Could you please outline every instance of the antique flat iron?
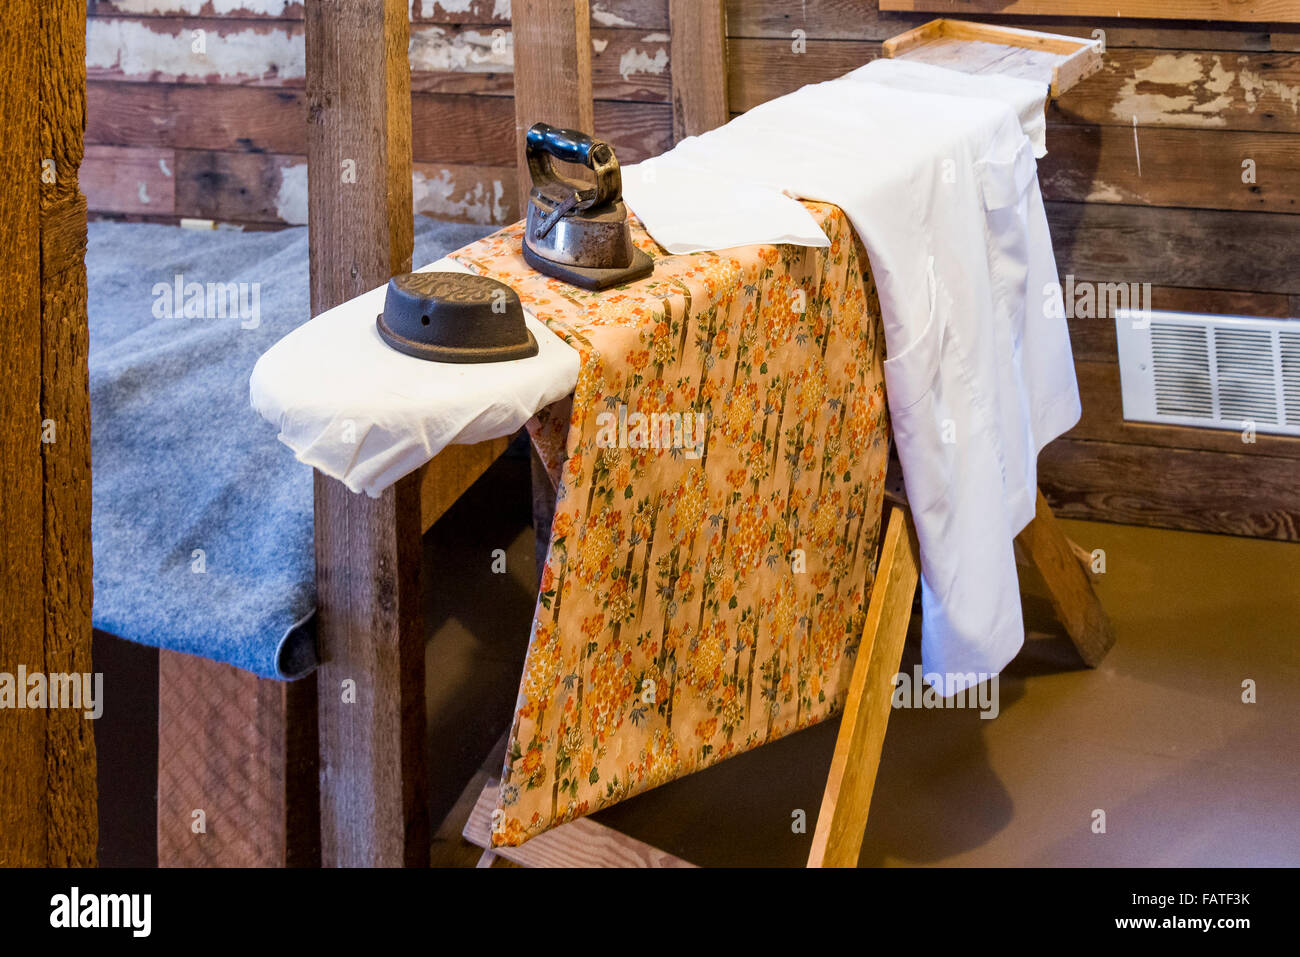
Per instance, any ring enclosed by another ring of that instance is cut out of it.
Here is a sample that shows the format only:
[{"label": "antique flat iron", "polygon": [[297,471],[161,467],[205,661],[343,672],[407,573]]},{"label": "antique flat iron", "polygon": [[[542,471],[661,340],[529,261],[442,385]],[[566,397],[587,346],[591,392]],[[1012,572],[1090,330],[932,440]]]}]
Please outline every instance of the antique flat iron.
[{"label": "antique flat iron", "polygon": [[421,272],[398,275],[389,280],[383,312],[376,317],[378,335],[392,348],[407,355],[438,362],[467,363],[497,362],[530,357],[538,353],[538,342],[526,326],[523,308],[517,294],[506,284],[484,276],[447,272]]},{"label": "antique flat iron", "polygon": [[[536,123],[526,135],[526,155],[533,184],[525,223],[524,258],[537,271],[588,290],[598,290],[640,279],[653,271],[653,259],[632,243],[626,208],[621,199],[621,176],[618,162],[611,145],[578,132]],[[588,167],[596,175],[594,188],[560,177],[552,166],[551,157]]]}]

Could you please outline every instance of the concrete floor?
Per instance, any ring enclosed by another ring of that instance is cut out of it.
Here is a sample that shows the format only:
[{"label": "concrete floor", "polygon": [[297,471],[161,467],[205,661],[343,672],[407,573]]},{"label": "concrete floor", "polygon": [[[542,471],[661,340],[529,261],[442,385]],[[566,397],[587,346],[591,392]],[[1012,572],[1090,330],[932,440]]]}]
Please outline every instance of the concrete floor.
[{"label": "concrete floor", "polygon": [[[950,865],[1300,865],[1300,545],[1085,522],[1065,522],[1067,534],[1087,549],[1104,548],[1107,568],[1097,588],[1118,629],[1118,645],[1095,672],[1082,667],[1029,580],[1024,583],[1029,640],[1001,678],[999,717],[982,721],[976,711],[898,709],[892,714],[860,864],[864,865]],[[532,609],[534,564],[527,493],[527,459],[503,459],[425,541],[430,622],[429,709],[434,774],[433,821],[442,820],[509,723]],[[802,866],[811,835],[792,833],[792,814],[803,809],[812,830],[838,725],[834,720],[601,812],[597,819],[700,865]],[[466,574],[468,569],[489,567],[492,548],[507,548],[507,574]],[[1242,703],[1242,682],[1254,680],[1258,703]],[[905,670],[920,660],[915,640],[904,651]],[[1092,830],[1097,810],[1105,811],[1105,834]]]}]

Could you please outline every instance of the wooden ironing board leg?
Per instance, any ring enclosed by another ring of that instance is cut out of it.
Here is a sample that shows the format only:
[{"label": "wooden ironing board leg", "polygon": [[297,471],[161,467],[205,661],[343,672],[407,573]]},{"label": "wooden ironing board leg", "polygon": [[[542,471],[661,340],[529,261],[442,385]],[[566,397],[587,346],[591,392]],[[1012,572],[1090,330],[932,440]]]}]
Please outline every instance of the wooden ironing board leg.
[{"label": "wooden ironing board leg", "polygon": [[1040,490],[1037,495],[1036,516],[1017,537],[1016,542],[1030,563],[1035,566],[1046,583],[1053,610],[1086,664],[1096,668],[1116,640],[1115,631],[1093,588],[1079,551],[1067,538]]},{"label": "wooden ironing board leg", "polygon": [[859,856],[891,706],[893,690],[919,578],[919,550],[911,517],[906,507],[893,506],[889,517],[862,637],[808,859],[808,867],[855,867]]}]

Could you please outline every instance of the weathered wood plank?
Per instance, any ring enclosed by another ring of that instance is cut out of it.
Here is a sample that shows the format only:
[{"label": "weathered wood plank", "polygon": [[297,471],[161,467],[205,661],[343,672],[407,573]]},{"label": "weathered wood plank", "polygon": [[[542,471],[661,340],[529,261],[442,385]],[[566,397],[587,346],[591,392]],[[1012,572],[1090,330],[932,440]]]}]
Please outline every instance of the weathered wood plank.
[{"label": "weathered wood plank", "polygon": [[1138,131],[1136,147],[1132,128],[1058,125],[1049,130],[1050,151],[1038,164],[1044,198],[1052,200],[1294,213],[1300,212],[1300,135],[1146,127]]},{"label": "weathered wood plank", "polygon": [[89,145],[86,149],[80,177],[88,208],[93,211],[171,216],[175,208],[175,151],[168,148]]},{"label": "weathered wood plank", "polygon": [[[85,9],[80,0],[52,0],[39,5],[40,161],[52,161],[53,181],[42,176],[39,207],[40,224],[41,416],[56,425],[55,441],[41,443],[43,503],[44,669],[47,674],[92,674],[91,652],[91,473],[86,270],[86,203],[78,187],[85,118]],[[51,708],[46,717],[46,862],[52,866],[94,866],[98,836],[95,755],[92,726],[83,709]],[[38,165],[30,165],[24,175],[33,176]]]},{"label": "weathered wood plank", "polygon": [[1293,267],[1300,258],[1300,220],[1288,214],[1141,207],[1093,203],[1048,202],[1047,209],[1060,275],[1106,277],[1106,282],[1149,282],[1154,285],[1196,287],[1275,293],[1300,294],[1300,272]]},{"label": "weathered wood plank", "polygon": [[[492,847],[492,854],[523,867],[544,868],[691,868],[695,865],[586,817],[582,817],[537,835],[519,847]],[[463,831],[464,838],[478,847],[489,848],[492,814],[497,805],[498,784],[494,780],[481,791]]]},{"label": "weathered wood plank", "polygon": [[920,575],[919,550],[914,525],[906,507],[894,507],[889,514],[862,635],[808,859],[808,867],[855,867],[859,856],[892,703],[892,693]]},{"label": "weathered wood plank", "polygon": [[676,141],[703,133],[725,124],[729,118],[727,84],[727,42],[725,34],[725,5],[723,0],[670,0],[669,8],[672,42],[672,78],[673,134]]},{"label": "weathered wood plank", "polygon": [[1057,516],[1294,541],[1300,541],[1300,487],[1296,482],[1296,464],[1293,458],[1234,454],[1061,438],[1049,444],[1039,455],[1039,483]]},{"label": "weathered wood plank", "polygon": [[591,18],[588,0],[515,0],[512,6],[513,24],[518,41],[515,51],[516,95],[514,99],[514,136],[509,140],[515,146],[515,165],[519,173],[520,209],[526,208],[531,181],[525,156],[526,131],[537,122],[593,133],[595,125],[592,99]]},{"label": "weathered wood plank", "polygon": [[1099,72],[1052,104],[1048,119],[1059,122],[1132,127],[1135,116],[1138,127],[1161,126],[1197,129],[1286,132],[1300,132],[1300,55],[1293,53],[1244,53],[1139,49],[1108,49]]},{"label": "weathered wood plank", "polygon": [[[236,86],[220,87],[109,82],[90,83],[87,144],[135,147],[254,152],[297,155],[306,153],[306,103],[301,90]],[[475,166],[517,166],[513,143],[513,107],[510,98],[484,96],[417,94],[412,97],[414,160],[454,167],[473,157]],[[629,163],[657,154],[671,146],[671,108],[666,104],[601,100],[594,107],[595,125],[602,136],[613,141],[621,160]]]},{"label": "weathered wood plank", "polygon": [[879,42],[767,39],[732,38],[728,42],[728,86],[730,111],[743,112],[771,99],[784,95],[804,85],[836,78],[878,57],[881,51]]},{"label": "weathered wood plank", "polygon": [[1290,0],[1180,0],[1176,4],[1164,0],[878,0],[882,10],[947,14],[979,12],[1013,15],[1074,15],[1104,17],[1191,19],[1264,22],[1281,21],[1300,21],[1300,12]]},{"label": "weathered wood plank", "polygon": [[[321,786],[322,862],[328,866],[415,866],[428,864],[429,838],[425,743],[423,627],[420,603],[420,504],[417,477],[409,475],[376,499],[351,493],[340,483],[317,472],[314,487],[319,642],[323,663],[318,673]],[[411,140],[407,4],[402,0],[308,0],[306,11],[311,306],[316,315],[410,268],[412,247]]]}]

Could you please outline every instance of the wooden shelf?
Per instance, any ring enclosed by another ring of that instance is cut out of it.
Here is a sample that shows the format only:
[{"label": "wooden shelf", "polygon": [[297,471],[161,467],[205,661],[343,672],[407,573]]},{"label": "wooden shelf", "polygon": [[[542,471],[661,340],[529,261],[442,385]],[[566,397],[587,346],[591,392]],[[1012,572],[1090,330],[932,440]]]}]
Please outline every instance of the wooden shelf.
[{"label": "wooden shelf", "polygon": [[883,42],[883,56],[917,61],[975,74],[998,74],[1041,81],[1049,85],[1051,98],[1055,99],[1086,77],[1100,70],[1102,61],[1099,44],[1094,40],[987,24],[948,19],[937,19]]}]

